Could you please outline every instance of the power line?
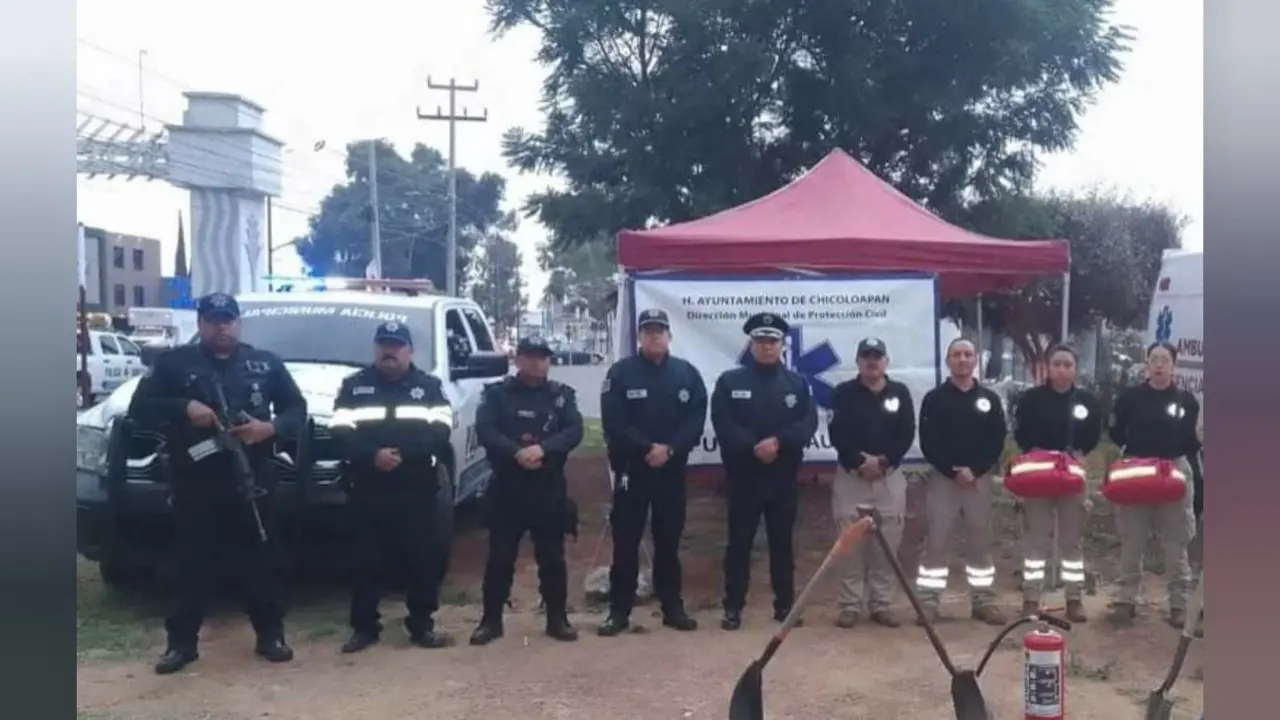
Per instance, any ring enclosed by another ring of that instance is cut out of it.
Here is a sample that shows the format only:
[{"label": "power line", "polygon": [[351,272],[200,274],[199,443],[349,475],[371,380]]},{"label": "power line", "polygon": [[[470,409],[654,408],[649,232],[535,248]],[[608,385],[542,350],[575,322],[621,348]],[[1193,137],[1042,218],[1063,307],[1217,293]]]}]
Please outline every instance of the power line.
[{"label": "power line", "polygon": [[447,85],[434,84],[428,76],[427,87],[432,90],[446,90],[449,95],[449,110],[447,115],[443,114],[439,106],[434,114],[425,114],[417,108],[417,118],[423,120],[446,121],[449,128],[448,153],[449,176],[448,183],[449,215],[448,243],[446,267],[446,277],[447,295],[454,297],[458,296],[457,269],[457,208],[456,173],[456,122],[487,122],[487,107],[481,116],[470,116],[464,107],[461,117],[457,114],[456,97],[457,92],[478,92],[478,80],[469,85],[458,85],[452,77]]}]

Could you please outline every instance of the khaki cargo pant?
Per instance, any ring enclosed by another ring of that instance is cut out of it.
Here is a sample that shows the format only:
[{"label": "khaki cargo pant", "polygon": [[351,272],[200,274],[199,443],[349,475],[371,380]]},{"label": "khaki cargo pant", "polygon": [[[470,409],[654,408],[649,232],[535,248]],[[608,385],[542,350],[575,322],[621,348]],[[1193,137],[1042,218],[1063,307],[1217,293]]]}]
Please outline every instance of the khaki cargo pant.
[{"label": "khaki cargo pant", "polygon": [[[832,512],[837,526],[842,531],[858,519],[856,509],[858,505],[871,505],[880,513],[882,522],[881,529],[892,551],[896,553],[902,538],[906,509],[907,477],[899,468],[878,480],[867,480],[838,467],[832,482]],[[842,611],[874,613],[892,608],[897,582],[888,559],[874,538],[867,538],[843,558],[839,567],[840,581],[837,601]]]},{"label": "khaki cargo pant", "polygon": [[[1149,539],[1153,532],[1161,542],[1168,592],[1169,608],[1174,609],[1185,609],[1192,575],[1187,548],[1195,536],[1192,487],[1188,481],[1188,491],[1181,502],[1155,506],[1116,506],[1116,528],[1121,540],[1120,575],[1116,601],[1120,603],[1136,604],[1142,578],[1144,554]],[[1192,473],[1185,461],[1180,461],[1179,466],[1189,479]]]},{"label": "khaki cargo pant", "polygon": [[972,604],[974,608],[994,605],[996,600],[994,585],[996,571],[990,551],[991,539],[990,527],[992,478],[989,474],[977,478],[973,486],[962,489],[957,482],[931,469],[926,480],[926,510],[927,534],[925,551],[917,573],[916,590],[925,608],[936,610],[948,583],[951,533],[957,521],[962,523],[965,550],[966,574]]},{"label": "khaki cargo pant", "polygon": [[1060,576],[1064,587],[1064,594],[1067,600],[1080,600],[1086,577],[1082,539],[1086,517],[1086,494],[1082,493],[1073,496],[1060,498],[1023,500],[1022,505],[1026,525],[1023,540],[1023,599],[1027,602],[1040,602],[1054,541],[1053,535],[1056,521]]}]

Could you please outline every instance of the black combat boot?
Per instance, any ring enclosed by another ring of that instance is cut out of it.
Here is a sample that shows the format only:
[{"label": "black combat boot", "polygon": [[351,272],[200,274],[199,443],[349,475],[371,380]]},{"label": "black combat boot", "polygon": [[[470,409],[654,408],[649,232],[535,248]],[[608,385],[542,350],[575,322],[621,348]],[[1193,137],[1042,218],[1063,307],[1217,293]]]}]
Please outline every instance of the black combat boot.
[{"label": "black combat boot", "polygon": [[572,642],[578,640],[578,630],[573,627],[564,611],[553,611],[549,610],[547,616],[545,634],[553,639],[564,642]]},{"label": "black combat boot", "polygon": [[608,617],[597,627],[597,634],[602,637],[614,637],[626,631],[630,628],[629,617],[620,614],[610,613]]},{"label": "black combat boot", "polygon": [[434,630],[433,624],[429,622],[425,623],[413,623],[410,618],[404,618],[404,626],[412,644],[419,647],[429,649],[439,649],[449,647],[454,644],[453,638],[449,634]]},{"label": "black combat boot", "polygon": [[675,606],[671,608],[663,611],[662,624],[667,627],[684,632],[688,632],[696,630],[698,626],[696,619],[690,616],[682,606]]},{"label": "black combat boot", "polygon": [[291,661],[294,657],[294,652],[282,637],[275,636],[269,637],[259,637],[255,647],[255,654],[272,663],[283,663]]},{"label": "black combat boot", "polygon": [[495,618],[491,617],[483,617],[477,627],[470,636],[469,644],[475,646],[483,646],[487,644],[504,636],[504,632],[503,620],[499,617]]},{"label": "black combat boot", "polygon": [[[792,610],[788,607],[781,608],[776,608],[773,615],[774,620],[779,623],[784,622]],[[798,617],[793,627],[799,627],[803,625],[803,619]]]},{"label": "black combat boot", "polygon": [[361,652],[371,647],[379,642],[380,638],[378,633],[362,631],[354,631],[349,638],[341,647],[342,654],[352,654]]},{"label": "black combat boot", "polygon": [[180,671],[199,658],[198,652],[193,648],[183,648],[170,646],[157,662],[154,668],[156,674],[163,675],[172,674]]},{"label": "black combat boot", "polygon": [[735,631],[740,629],[742,625],[742,619],[741,612],[736,610],[725,610],[720,624],[723,630],[730,631]]}]

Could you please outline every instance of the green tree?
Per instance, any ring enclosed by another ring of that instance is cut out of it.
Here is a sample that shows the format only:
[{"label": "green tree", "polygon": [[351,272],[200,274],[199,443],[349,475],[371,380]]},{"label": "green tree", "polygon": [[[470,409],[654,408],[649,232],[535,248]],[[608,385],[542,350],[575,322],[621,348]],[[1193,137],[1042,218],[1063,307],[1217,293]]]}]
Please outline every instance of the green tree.
[{"label": "green tree", "polygon": [[[1089,328],[1104,320],[1113,328],[1128,329],[1144,326],[1163,251],[1179,247],[1187,219],[1168,205],[1148,201],[1138,202],[1115,193],[1096,190],[1081,194],[1010,195],[978,203],[966,210],[960,221],[972,229],[991,236],[1024,239],[1064,239],[1070,242],[1071,278],[1068,324],[1072,332]],[[1015,292],[984,298],[984,323],[1011,338],[1029,364],[1040,368],[1049,345],[1061,340],[1062,280],[1041,280]]]},{"label": "green tree", "polygon": [[[405,159],[387,142],[379,139],[376,146],[378,169],[377,183],[384,278],[428,278],[439,288],[445,288],[448,223],[447,165],[440,152],[419,143]],[[346,180],[334,187],[321,203],[320,213],[310,218],[308,234],[295,242],[300,257],[313,274],[362,277],[371,258],[372,231],[367,140],[347,145]],[[505,192],[505,179],[491,172],[477,177],[463,168],[457,169],[458,278],[467,278],[472,254],[479,240],[499,228],[505,217],[500,208]]]},{"label": "green tree", "polygon": [[1128,31],[1106,20],[1113,0],[996,0],[957,3],[932,0],[754,0],[633,0],[626,2],[531,0],[486,0],[495,33],[531,26],[542,35],[538,59],[550,69],[543,88],[546,125],[538,131],[514,128],[504,138],[504,155],[521,171],[553,171],[565,178],[565,188],[532,195],[524,209],[549,227],[556,245],[588,244],[623,229],[687,220],[751,200],[780,187],[836,147],[842,147],[905,193],[944,214],[957,210],[965,199],[989,197],[1028,186],[1035,170],[1035,152],[1069,148],[1077,132],[1077,117],[1100,88],[1118,78]]},{"label": "green tree", "polygon": [[542,299],[557,302],[571,313],[580,309],[596,319],[603,319],[616,307],[616,285],[614,276],[617,271],[615,243],[594,242],[575,246],[559,248],[549,243],[539,246],[537,257],[538,267],[549,275]]},{"label": "green tree", "polygon": [[508,214],[503,223],[485,236],[479,244],[479,259],[475,269],[470,291],[471,296],[485,311],[499,334],[507,334],[517,327],[527,303],[526,284],[521,273],[522,255],[517,245],[506,237],[506,232],[514,230],[516,221],[513,214]]}]

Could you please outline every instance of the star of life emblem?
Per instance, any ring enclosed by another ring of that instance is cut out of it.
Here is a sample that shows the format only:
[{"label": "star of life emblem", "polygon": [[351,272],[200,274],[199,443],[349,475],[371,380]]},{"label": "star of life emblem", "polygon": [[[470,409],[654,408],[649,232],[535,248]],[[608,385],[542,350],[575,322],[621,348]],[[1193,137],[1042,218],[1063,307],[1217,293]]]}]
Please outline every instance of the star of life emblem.
[{"label": "star of life emblem", "polygon": [[690,398],[690,392],[686,389],[681,389],[678,393],[678,397],[679,401],[683,403],[687,403]]},{"label": "star of life emblem", "polygon": [[900,400],[896,397],[892,397],[885,399],[883,406],[886,411],[890,413],[896,413],[900,408]]},{"label": "star of life emblem", "polygon": [[982,413],[986,413],[990,411],[992,407],[991,402],[987,398],[983,397],[977,400],[975,404],[978,411]]},{"label": "star of life emblem", "polygon": [[1073,407],[1072,414],[1076,420],[1085,420],[1089,415],[1089,410],[1083,405],[1078,404]]},{"label": "star of life emblem", "polygon": [[424,397],[425,393],[424,389],[420,387],[415,387],[410,390],[410,397],[415,400],[420,400]]},{"label": "star of life emblem", "polygon": [[1179,418],[1185,416],[1185,411],[1178,403],[1170,403],[1166,409],[1167,414],[1171,417]]},{"label": "star of life emblem", "polygon": [[797,398],[795,394],[788,393],[788,394],[784,396],[784,402],[788,408],[794,408],[797,402]]}]

